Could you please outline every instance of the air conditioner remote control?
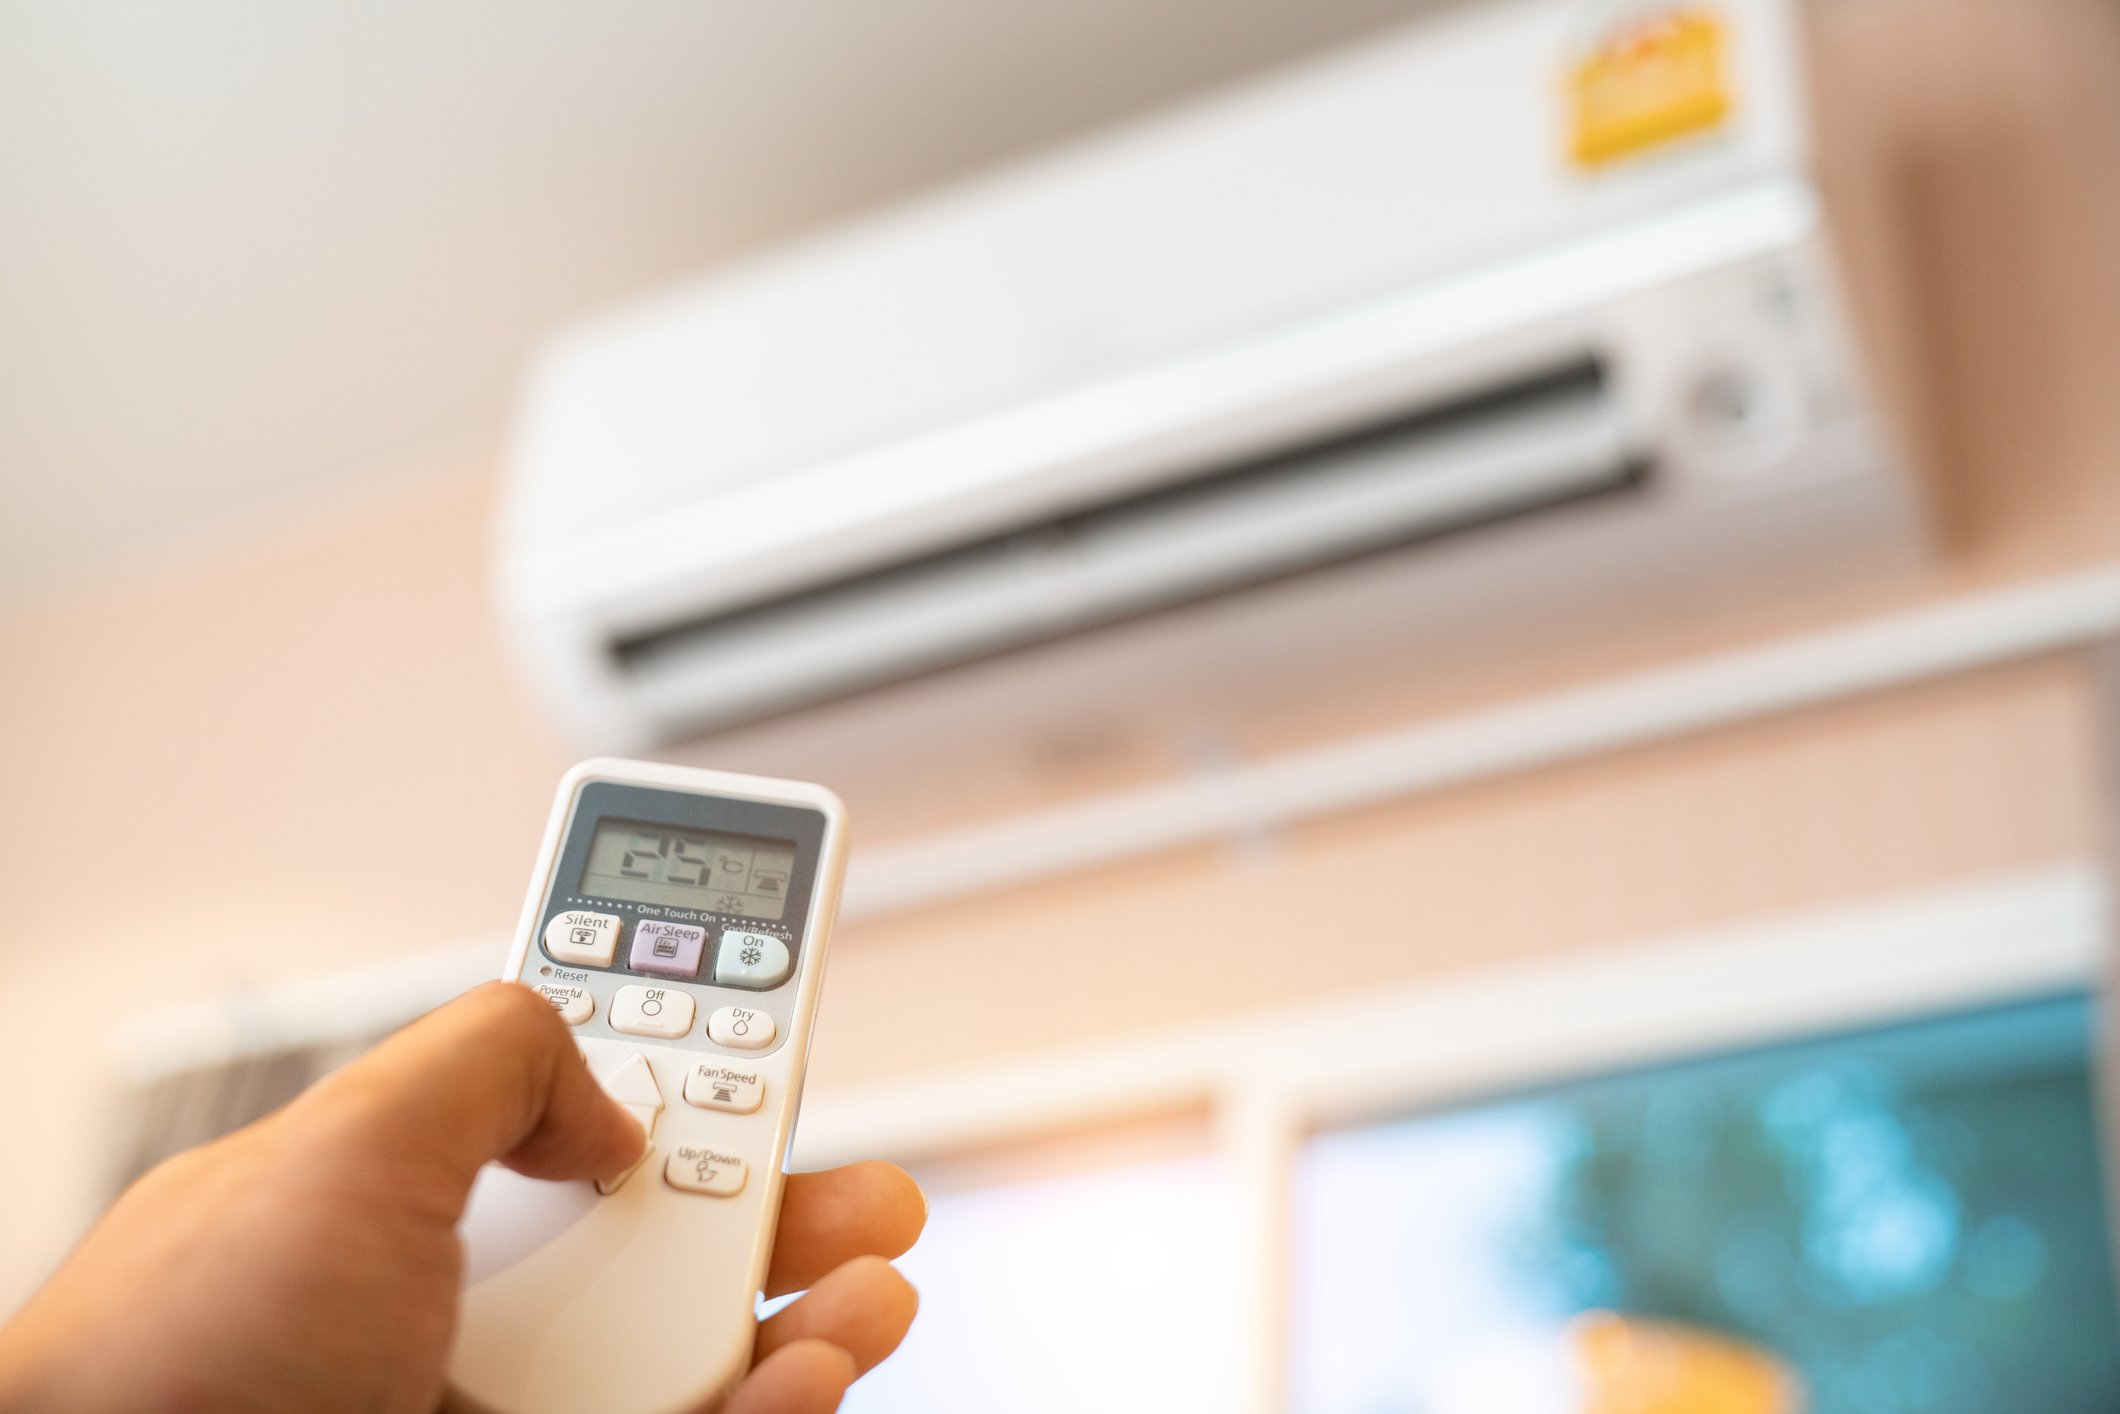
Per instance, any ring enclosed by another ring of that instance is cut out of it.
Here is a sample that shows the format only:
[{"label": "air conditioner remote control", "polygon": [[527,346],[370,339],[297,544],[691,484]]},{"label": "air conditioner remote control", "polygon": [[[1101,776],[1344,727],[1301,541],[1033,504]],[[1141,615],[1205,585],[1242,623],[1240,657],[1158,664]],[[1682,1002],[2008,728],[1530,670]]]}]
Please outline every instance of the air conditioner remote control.
[{"label": "air conditioner remote control", "polygon": [[467,1262],[449,1378],[461,1394],[498,1414],[672,1414],[718,1402],[749,1368],[756,1301],[767,1270],[826,946],[836,912],[845,852],[845,807],[817,785],[602,758],[576,766],[562,781],[504,977],[537,987],[572,1027],[595,1076],[649,1130],[649,1148],[635,1169],[605,1184],[536,1182],[493,1166],[480,1176],[461,1226]]}]

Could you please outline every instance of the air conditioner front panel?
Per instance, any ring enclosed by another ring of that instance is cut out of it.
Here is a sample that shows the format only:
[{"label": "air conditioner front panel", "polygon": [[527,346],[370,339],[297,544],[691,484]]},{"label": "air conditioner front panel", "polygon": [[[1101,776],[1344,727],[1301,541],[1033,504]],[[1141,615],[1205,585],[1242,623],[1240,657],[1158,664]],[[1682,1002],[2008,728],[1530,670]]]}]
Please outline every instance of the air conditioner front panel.
[{"label": "air conditioner front panel", "polygon": [[550,347],[525,406],[505,514],[511,543],[567,543],[789,473],[950,427],[1080,381],[1148,367],[1403,289],[1440,281],[1804,171],[1805,135],[1787,7],[1775,0],[1725,0],[1736,106],[1724,127],[1654,158],[1587,177],[1570,164],[1562,82],[1585,10],[1576,0],[1489,0],[1448,7],[1397,32],[857,222],[573,332]]},{"label": "air conditioner front panel", "polygon": [[762,601],[1188,476],[1200,466],[1304,441],[1494,377],[1478,352],[1524,331],[1588,317],[1617,301],[1803,243],[1816,233],[1816,196],[1803,184],[1777,181],[1469,275],[1411,289],[1160,365],[1077,385],[925,435],[892,442],[694,502],[609,533],[516,550],[505,565],[505,593],[524,610],[588,608],[626,631]]},{"label": "air conditioner front panel", "polygon": [[[635,750],[943,670],[965,683],[1013,674],[1030,683],[1061,661],[1112,677],[1083,690],[1121,703],[1174,665],[1129,666],[1125,645],[1166,640],[1224,694],[1267,683],[1296,652],[1364,654],[1344,621],[1376,609],[1375,651],[1417,653],[1444,637],[1521,631],[1526,604],[1587,605],[1605,588],[1844,558],[1882,562],[1921,542],[1921,518],[1853,355],[1808,165],[1790,0],[1708,0],[1728,26],[1734,115],[1716,129],[1595,173],[1569,165],[1557,94],[1584,7],[1571,0],[1482,0],[1444,7],[1372,43],[853,224],[567,336],[542,360],[523,404],[501,517],[496,588],[523,659],[555,707],[590,744]],[[1569,366],[1597,371],[1590,399],[1501,396]],[[1348,442],[1410,418],[1421,435],[1385,451]],[[1493,396],[1506,416],[1421,421]]]}]

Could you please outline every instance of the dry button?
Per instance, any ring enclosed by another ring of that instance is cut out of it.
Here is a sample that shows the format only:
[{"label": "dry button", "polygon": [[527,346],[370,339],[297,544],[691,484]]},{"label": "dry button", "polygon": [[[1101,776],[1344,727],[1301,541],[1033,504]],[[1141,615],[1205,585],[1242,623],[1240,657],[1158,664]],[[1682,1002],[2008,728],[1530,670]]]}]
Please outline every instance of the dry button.
[{"label": "dry button", "polygon": [[582,987],[562,984],[539,984],[535,989],[549,1001],[564,1022],[571,1026],[581,1025],[593,1016],[595,1008],[594,998]]},{"label": "dry button", "polygon": [[711,1014],[707,1026],[709,1038],[717,1045],[738,1049],[756,1050],[771,1045],[777,1032],[772,1016],[761,1011],[734,1007],[725,1007]]},{"label": "dry button", "polygon": [[733,1196],[742,1190],[747,1176],[747,1164],[744,1159],[697,1145],[681,1145],[670,1154],[665,1170],[666,1181],[673,1187],[689,1192],[725,1197]]},{"label": "dry button", "polygon": [[558,914],[548,923],[544,936],[546,950],[558,960],[599,967],[609,967],[613,960],[622,922],[616,915],[576,911]]},{"label": "dry button", "polygon": [[687,1075],[683,1092],[686,1102],[694,1106],[742,1114],[756,1112],[762,1103],[764,1087],[761,1073],[756,1068],[744,1069],[709,1062],[696,1065]]},{"label": "dry button", "polygon": [[627,1034],[665,1039],[677,1039],[687,1034],[694,1018],[694,1002],[689,994],[673,988],[627,986],[619,989],[612,1000],[608,1016],[609,1023],[614,1030]]}]

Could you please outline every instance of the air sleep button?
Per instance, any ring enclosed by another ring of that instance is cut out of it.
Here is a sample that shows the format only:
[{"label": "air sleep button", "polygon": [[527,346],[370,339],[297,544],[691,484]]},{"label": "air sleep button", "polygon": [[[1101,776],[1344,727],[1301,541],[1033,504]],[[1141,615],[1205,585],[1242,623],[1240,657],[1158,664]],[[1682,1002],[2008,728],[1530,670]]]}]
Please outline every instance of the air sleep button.
[{"label": "air sleep button", "polygon": [[700,927],[657,920],[646,920],[637,924],[628,958],[628,967],[635,971],[674,978],[693,978],[698,972],[705,945],[706,931]]}]

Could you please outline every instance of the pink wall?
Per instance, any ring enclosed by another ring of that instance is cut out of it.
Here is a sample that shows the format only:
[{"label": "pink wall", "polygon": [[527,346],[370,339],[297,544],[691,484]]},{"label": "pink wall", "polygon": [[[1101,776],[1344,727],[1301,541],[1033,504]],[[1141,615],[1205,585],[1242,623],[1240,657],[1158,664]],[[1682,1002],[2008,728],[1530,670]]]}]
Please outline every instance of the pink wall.
[{"label": "pink wall", "polygon": [[[0,1310],[62,1252],[102,1191],[100,1140],[112,1088],[97,1046],[114,1022],[165,1003],[501,935],[512,925],[555,778],[571,759],[510,677],[483,597],[489,468],[467,463],[432,483],[181,566],[146,569],[82,595],[0,615],[0,849],[12,890],[0,940],[13,1007],[0,1061],[16,1077],[6,1111],[22,1160],[0,1172],[0,1200],[35,1219],[0,1226]],[[1292,831],[1270,863],[1247,872],[1214,851],[1182,854],[847,928],[840,939],[816,1058],[820,1086],[1212,1013],[1625,940],[1652,932],[2090,854],[2101,832],[2092,698],[2082,664],[2062,659],[1338,819]],[[2120,25],[2095,0],[1913,0],[1835,7],[1825,33],[1833,91],[1861,139],[1832,155],[1866,209],[1856,224],[1918,299],[1952,541],[1948,559],[1879,595],[1774,606],[1742,620],[1645,624],[1569,655],[1445,684],[1379,681],[1358,694],[1233,715],[1245,744],[1265,750],[1781,628],[2120,554]],[[921,798],[890,774],[846,774],[859,840],[923,829],[1171,769],[1167,740],[974,774]],[[1059,964],[1117,896],[1135,912],[1162,1006],[1115,1015],[1087,979]],[[1291,930],[1322,928],[1347,941],[1342,966],[1290,977],[1273,961]],[[914,1030],[893,1021],[926,1006],[961,1024]]]}]

